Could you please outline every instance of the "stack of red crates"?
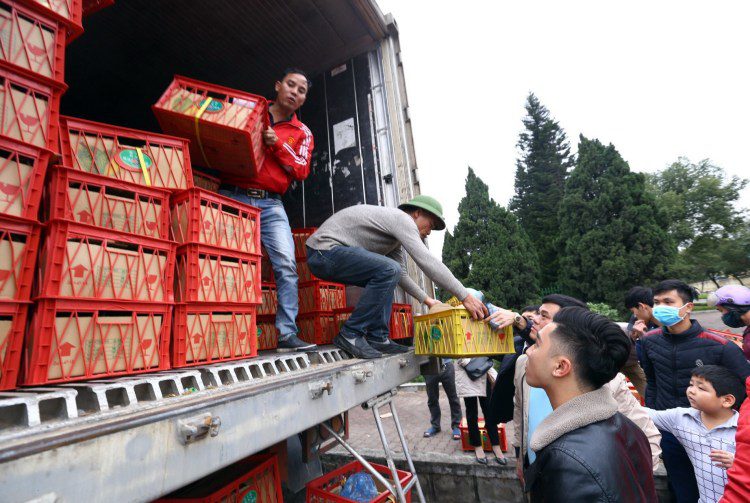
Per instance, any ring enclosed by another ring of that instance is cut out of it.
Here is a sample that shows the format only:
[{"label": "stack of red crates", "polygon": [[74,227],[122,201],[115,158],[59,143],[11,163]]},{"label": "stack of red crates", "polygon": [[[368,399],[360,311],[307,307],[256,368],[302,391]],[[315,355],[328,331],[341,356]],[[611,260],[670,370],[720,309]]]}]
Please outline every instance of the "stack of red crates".
[{"label": "stack of red crates", "polygon": [[201,188],[193,188],[173,195],[171,201],[171,230],[173,238],[178,244],[177,255],[175,324],[172,345],[172,366],[181,367],[246,358],[257,356],[258,344],[256,321],[257,306],[261,303],[260,260],[260,210],[256,208]]},{"label": "stack of red crates", "polygon": [[79,0],[0,0],[0,92],[1,96],[0,121],[0,391],[16,387],[21,368],[21,356],[40,237],[39,212],[45,175],[50,158],[58,153],[59,104],[66,87],[64,81],[65,46],[72,36],[81,32],[81,6]]},{"label": "stack of red crates", "polygon": [[[349,503],[355,500],[340,496],[349,477],[360,472],[370,475],[360,461],[353,461],[341,467],[311,481],[306,484],[306,503]],[[365,503],[387,503],[395,500],[391,492],[373,477],[378,494],[372,499]],[[370,465],[392,484],[392,475],[389,467],[373,463]],[[406,486],[413,477],[411,473],[397,469],[397,474],[402,487]],[[406,503],[411,502],[411,488],[405,493]]]},{"label": "stack of red crates", "polygon": [[[393,303],[391,310],[391,315],[389,325],[389,338],[393,340],[412,339],[414,335],[414,327],[412,311],[412,306],[408,304]],[[338,309],[334,310],[334,324],[337,330],[348,320],[354,309],[353,307]]]},{"label": "stack of red crates", "polygon": [[60,119],[60,140],[63,165],[50,168],[45,192],[45,215],[47,219],[40,255],[36,305],[26,346],[26,367],[22,384],[35,385],[141,373],[170,368],[169,349],[172,310],[174,299],[175,245],[169,238],[169,198],[172,191],[190,187],[192,178],[186,140],[67,117]]}]

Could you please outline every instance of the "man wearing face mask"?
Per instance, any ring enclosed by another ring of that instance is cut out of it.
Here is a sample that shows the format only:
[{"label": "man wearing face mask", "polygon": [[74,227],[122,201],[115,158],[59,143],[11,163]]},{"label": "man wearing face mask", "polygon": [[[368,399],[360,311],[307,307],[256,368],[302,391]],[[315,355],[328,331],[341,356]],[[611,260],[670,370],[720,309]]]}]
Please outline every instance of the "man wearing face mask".
[{"label": "man wearing face mask", "polygon": [[[750,366],[739,347],[720,336],[705,330],[698,322],[690,318],[696,291],[680,280],[666,280],[653,287],[654,299],[653,316],[662,327],[661,331],[643,338],[641,343],[642,351],[641,363],[647,379],[646,406],[657,411],[680,407],[690,407],[686,394],[693,367],[705,365],[720,365],[735,373],[744,381],[750,374]],[[693,469],[685,451],[672,434],[662,431],[662,443],[663,459],[668,475],[669,485],[678,503],[698,502],[698,492]]]},{"label": "man wearing face mask", "polygon": [[708,296],[707,303],[709,306],[714,307],[722,313],[722,322],[729,327],[734,328],[745,328],[743,335],[743,352],[748,360],[750,360],[750,288],[739,285],[730,285],[720,288]]}]

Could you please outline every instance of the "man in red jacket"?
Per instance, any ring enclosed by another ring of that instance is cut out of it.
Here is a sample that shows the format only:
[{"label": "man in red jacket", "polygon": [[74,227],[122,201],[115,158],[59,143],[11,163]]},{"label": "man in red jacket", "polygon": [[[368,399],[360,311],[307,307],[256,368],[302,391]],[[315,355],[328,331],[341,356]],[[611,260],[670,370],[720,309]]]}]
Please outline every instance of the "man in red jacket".
[{"label": "man in red jacket", "polygon": [[278,305],[275,323],[279,333],[278,351],[304,351],[314,349],[315,345],[300,340],[297,336],[298,331],[295,320],[298,313],[298,281],[291,228],[281,200],[292,181],[302,181],[309,175],[311,155],[314,147],[314,140],[311,131],[296,117],[296,112],[305,101],[310,83],[304,71],[294,68],[284,71],[279,81],[275,82],[276,100],[269,105],[269,118],[271,126],[262,134],[267,150],[265,160],[257,175],[249,177],[222,175],[221,193],[244,203],[257,207],[261,210],[261,239],[271,262],[277,287]]},{"label": "man in red jacket", "polygon": [[[727,472],[728,481],[725,487],[723,496],[719,503],[747,503],[750,499],[750,400],[746,400],[741,407],[735,436],[736,446],[736,451],[733,465]],[[746,390],[750,397],[750,376],[746,381]]]}]

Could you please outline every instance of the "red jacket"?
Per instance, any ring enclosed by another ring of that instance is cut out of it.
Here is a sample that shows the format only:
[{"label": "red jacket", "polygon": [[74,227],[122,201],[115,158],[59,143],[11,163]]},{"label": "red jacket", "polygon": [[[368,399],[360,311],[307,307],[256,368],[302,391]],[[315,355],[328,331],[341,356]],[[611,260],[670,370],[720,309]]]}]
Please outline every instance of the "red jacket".
[{"label": "red jacket", "polygon": [[[265,160],[258,175],[254,177],[244,177],[233,175],[222,175],[222,182],[244,188],[257,188],[280,194],[284,194],[293,180],[302,181],[309,175],[311,155],[314,148],[314,138],[308,127],[298,120],[295,113],[290,120],[277,122],[272,126],[278,137],[277,143],[267,149]],[[283,166],[290,168],[289,172]]]},{"label": "red jacket", "polygon": [[[736,445],[735,459],[732,467],[727,471],[728,481],[725,487],[724,494],[719,503],[746,503],[750,501],[750,397],[742,404],[735,437]],[[750,377],[746,381],[746,387],[748,395],[750,395]]]}]

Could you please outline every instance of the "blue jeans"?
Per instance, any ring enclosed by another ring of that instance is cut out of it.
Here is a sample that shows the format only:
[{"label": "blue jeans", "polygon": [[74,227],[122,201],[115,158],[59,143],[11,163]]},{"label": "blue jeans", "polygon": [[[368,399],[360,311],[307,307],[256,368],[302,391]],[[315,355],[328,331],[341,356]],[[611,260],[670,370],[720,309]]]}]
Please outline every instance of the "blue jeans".
[{"label": "blue jeans", "polygon": [[261,241],[267,252],[272,266],[277,289],[278,305],[275,323],[280,335],[279,340],[285,340],[298,332],[295,319],[298,313],[298,278],[294,250],[294,243],[289,222],[282,201],[270,198],[260,199],[252,198],[245,195],[222,190],[221,194],[246,204],[254,206],[260,209]]},{"label": "blue jeans", "polygon": [[353,313],[341,328],[340,332],[349,338],[360,336],[379,342],[387,341],[389,333],[389,323],[395,287],[401,278],[402,266],[392,259],[357,247],[338,246],[328,250],[315,250],[308,248],[308,266],[314,275],[324,280],[364,287],[364,291]]}]

